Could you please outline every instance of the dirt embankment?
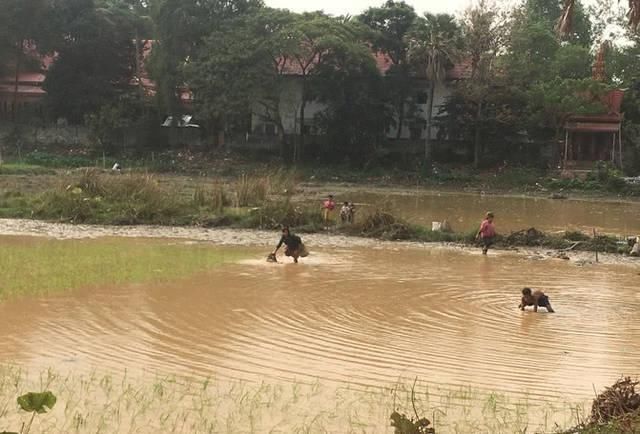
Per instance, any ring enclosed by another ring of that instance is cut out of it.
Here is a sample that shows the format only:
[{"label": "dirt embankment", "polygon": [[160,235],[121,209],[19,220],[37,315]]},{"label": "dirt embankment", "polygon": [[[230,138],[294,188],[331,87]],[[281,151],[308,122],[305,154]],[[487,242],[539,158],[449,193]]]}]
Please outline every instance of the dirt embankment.
[{"label": "dirt embankment", "polygon": [[[209,242],[217,245],[230,246],[264,247],[266,254],[278,241],[279,233],[273,231],[221,228],[210,229],[194,227],[146,226],[119,226],[79,225],[60,223],[50,223],[41,221],[22,219],[0,219],[0,235],[19,236],[39,236],[57,239],[84,239],[108,237],[161,238]],[[479,255],[481,250],[455,243],[432,242],[426,243],[407,241],[384,241],[368,238],[341,235],[328,233],[304,234],[303,239],[310,248],[367,248],[390,249],[404,248],[413,249],[448,249],[466,252]],[[489,255],[515,254],[523,256],[530,260],[566,260],[579,266],[592,265],[595,259],[592,252],[562,252],[536,247],[523,247],[504,250],[492,250]],[[599,262],[603,264],[637,265],[640,259],[613,254],[599,253]]]}]

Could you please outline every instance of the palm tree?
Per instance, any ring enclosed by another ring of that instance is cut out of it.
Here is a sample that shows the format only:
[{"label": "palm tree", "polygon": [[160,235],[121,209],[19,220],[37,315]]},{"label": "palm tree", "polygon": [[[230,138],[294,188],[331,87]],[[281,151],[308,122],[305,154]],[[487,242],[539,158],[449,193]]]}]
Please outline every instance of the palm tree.
[{"label": "palm tree", "polygon": [[431,132],[434,96],[436,85],[445,79],[447,71],[457,59],[461,42],[461,36],[460,29],[453,16],[448,14],[435,14],[425,13],[424,18],[419,19],[414,29],[409,35],[409,58],[411,63],[419,68],[425,75],[428,81],[428,95],[426,121],[425,160],[428,164],[431,159]]},{"label": "palm tree", "polygon": [[[573,15],[575,8],[575,0],[565,0],[562,14],[559,19],[556,26],[556,30],[560,36],[565,36],[572,32],[573,19]],[[628,0],[628,6],[629,10],[627,14],[629,27],[634,31],[638,31],[640,27],[640,0]]]}]

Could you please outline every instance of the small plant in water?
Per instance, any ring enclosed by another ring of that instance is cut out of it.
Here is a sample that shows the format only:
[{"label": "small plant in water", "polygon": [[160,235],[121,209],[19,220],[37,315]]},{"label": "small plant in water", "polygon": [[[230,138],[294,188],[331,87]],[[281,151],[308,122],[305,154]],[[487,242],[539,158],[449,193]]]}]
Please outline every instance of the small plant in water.
[{"label": "small plant in water", "polygon": [[51,391],[37,392],[30,392],[17,398],[17,403],[23,411],[32,413],[32,416],[26,428],[24,424],[19,432],[10,432],[4,431],[0,434],[28,434],[36,415],[46,413],[53,408],[57,400],[56,396]]},{"label": "small plant in water", "polygon": [[405,414],[401,414],[397,412],[393,412],[390,417],[391,421],[391,426],[395,428],[394,433],[397,434],[435,434],[434,428],[430,427],[431,423],[429,420],[423,417],[416,420],[412,418],[408,418]]},{"label": "small plant in water", "polygon": [[[411,402],[416,418],[410,418],[405,415],[395,411],[390,416],[391,422],[391,426],[394,427],[394,434],[435,434],[435,429],[431,425],[431,421],[424,417],[420,418],[415,403],[415,388],[418,378],[416,377],[411,389]],[[395,390],[394,392],[394,408],[395,406]]]}]

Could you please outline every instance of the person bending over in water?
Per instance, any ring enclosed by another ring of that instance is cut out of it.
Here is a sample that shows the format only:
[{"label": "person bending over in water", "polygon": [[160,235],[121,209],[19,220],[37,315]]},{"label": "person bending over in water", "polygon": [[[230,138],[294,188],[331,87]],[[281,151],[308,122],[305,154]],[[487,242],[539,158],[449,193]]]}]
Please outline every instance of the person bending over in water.
[{"label": "person bending over in water", "polygon": [[534,307],[533,311],[537,313],[538,307],[545,307],[549,313],[553,313],[554,311],[549,301],[549,297],[542,292],[543,291],[537,290],[532,292],[531,288],[522,288],[522,296],[521,303],[519,307],[523,312],[526,306],[532,306]]},{"label": "person bending over in water", "polygon": [[275,256],[280,247],[284,244],[285,246],[285,255],[293,258],[294,263],[298,263],[298,258],[307,256],[305,247],[302,242],[301,238],[291,233],[288,227],[284,226],[282,230],[282,235],[280,240],[276,248],[272,254]]}]

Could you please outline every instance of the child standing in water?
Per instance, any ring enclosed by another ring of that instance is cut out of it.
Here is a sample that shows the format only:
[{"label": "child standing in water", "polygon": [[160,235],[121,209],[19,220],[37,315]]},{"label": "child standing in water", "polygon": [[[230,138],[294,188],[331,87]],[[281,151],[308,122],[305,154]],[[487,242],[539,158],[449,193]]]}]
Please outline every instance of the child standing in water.
[{"label": "child standing in water", "polygon": [[476,240],[480,240],[482,243],[482,252],[485,256],[489,248],[493,243],[496,235],[495,226],[493,222],[494,216],[492,212],[487,212],[485,218],[482,222],[480,226],[479,230],[476,236]]},{"label": "child standing in water", "polygon": [[349,202],[345,201],[340,211],[340,215],[342,223],[346,223],[350,221],[351,208],[349,206]]},{"label": "child standing in water", "polygon": [[534,306],[534,312],[537,312],[538,307],[545,307],[549,313],[554,313],[550,303],[549,297],[542,292],[543,291],[537,290],[532,292],[531,288],[523,288],[522,292],[522,296],[521,303],[519,307],[523,312],[526,306]]}]

